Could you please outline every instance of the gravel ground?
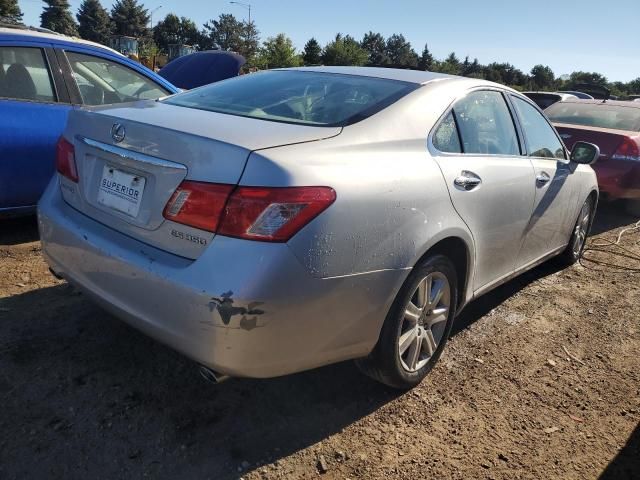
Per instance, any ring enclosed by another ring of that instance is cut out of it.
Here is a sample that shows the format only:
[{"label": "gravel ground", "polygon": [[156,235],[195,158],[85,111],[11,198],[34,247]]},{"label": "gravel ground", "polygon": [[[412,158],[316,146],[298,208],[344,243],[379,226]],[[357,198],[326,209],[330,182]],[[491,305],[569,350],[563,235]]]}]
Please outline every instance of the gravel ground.
[{"label": "gravel ground", "polygon": [[[34,218],[0,221],[0,479],[51,478],[107,479],[141,477],[180,479],[362,478],[549,479],[640,479],[640,274],[591,261],[563,270],[549,262],[507,284],[470,305],[456,323],[454,335],[437,367],[418,388],[404,394],[382,387],[359,374],[351,362],[272,380],[233,379],[216,386],[201,380],[193,363],[142,335],[101,310],[69,285],[52,277],[41,258]],[[637,220],[622,214],[616,205],[600,206],[593,239],[615,239],[617,232]],[[586,252],[589,259],[640,269],[640,232],[629,232],[620,242],[636,259],[595,251]]]}]

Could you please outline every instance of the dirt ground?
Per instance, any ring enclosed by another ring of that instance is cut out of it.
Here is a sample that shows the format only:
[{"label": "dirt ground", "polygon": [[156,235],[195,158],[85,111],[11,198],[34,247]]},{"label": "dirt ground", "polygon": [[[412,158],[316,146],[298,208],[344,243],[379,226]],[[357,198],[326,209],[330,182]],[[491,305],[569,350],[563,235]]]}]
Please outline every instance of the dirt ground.
[{"label": "dirt ground", "polygon": [[[586,252],[591,261],[563,270],[549,262],[471,304],[457,321],[455,333],[437,367],[417,389],[403,394],[387,389],[360,375],[351,362],[272,380],[233,379],[216,386],[203,381],[193,363],[125,325],[97,307],[64,282],[53,279],[41,257],[34,219],[0,221],[0,479],[61,478],[273,479],[277,478],[372,479],[640,479],[640,272],[640,232],[630,232],[621,240],[626,257],[598,251]],[[638,220],[622,214],[618,205],[601,205],[591,239],[615,239],[618,231]],[[603,263],[615,263],[637,271],[617,269]]]}]

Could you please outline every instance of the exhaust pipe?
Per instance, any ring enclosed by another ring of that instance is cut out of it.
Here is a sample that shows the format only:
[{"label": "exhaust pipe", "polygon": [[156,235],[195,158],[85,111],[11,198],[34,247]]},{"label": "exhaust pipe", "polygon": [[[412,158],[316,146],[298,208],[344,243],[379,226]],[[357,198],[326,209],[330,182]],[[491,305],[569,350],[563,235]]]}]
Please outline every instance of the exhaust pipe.
[{"label": "exhaust pipe", "polygon": [[206,380],[214,384],[219,384],[231,377],[222,374],[200,364],[199,369],[200,375]]}]

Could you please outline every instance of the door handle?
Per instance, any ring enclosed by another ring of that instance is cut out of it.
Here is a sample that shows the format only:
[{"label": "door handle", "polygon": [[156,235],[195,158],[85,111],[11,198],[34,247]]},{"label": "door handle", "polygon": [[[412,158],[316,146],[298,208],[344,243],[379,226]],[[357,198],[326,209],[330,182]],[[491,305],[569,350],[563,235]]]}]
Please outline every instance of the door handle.
[{"label": "door handle", "polygon": [[459,187],[467,191],[471,190],[479,186],[482,182],[481,178],[476,174],[472,172],[463,170],[460,175],[454,179],[454,184]]},{"label": "door handle", "polygon": [[543,186],[547,184],[551,179],[549,175],[545,172],[544,171],[539,173],[536,177],[536,182],[539,186]]}]

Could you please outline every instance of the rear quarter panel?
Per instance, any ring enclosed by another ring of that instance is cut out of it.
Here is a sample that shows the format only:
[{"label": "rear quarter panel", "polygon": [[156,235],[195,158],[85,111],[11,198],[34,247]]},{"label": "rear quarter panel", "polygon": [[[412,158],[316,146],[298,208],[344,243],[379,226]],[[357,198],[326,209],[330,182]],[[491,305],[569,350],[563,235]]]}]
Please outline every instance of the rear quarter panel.
[{"label": "rear quarter panel", "polygon": [[435,89],[424,86],[387,109],[359,123],[347,127],[336,137],[321,141],[256,151],[250,157],[240,184],[277,186],[300,185],[330,186],[336,190],[336,202],[289,241],[289,247],[314,276],[323,278],[353,275],[389,269],[404,269],[408,272],[428,249],[440,240],[450,236],[460,237],[473,253],[471,234],[453,208],[441,171],[427,151],[427,137],[431,127],[454,97],[454,92],[445,88]]}]

